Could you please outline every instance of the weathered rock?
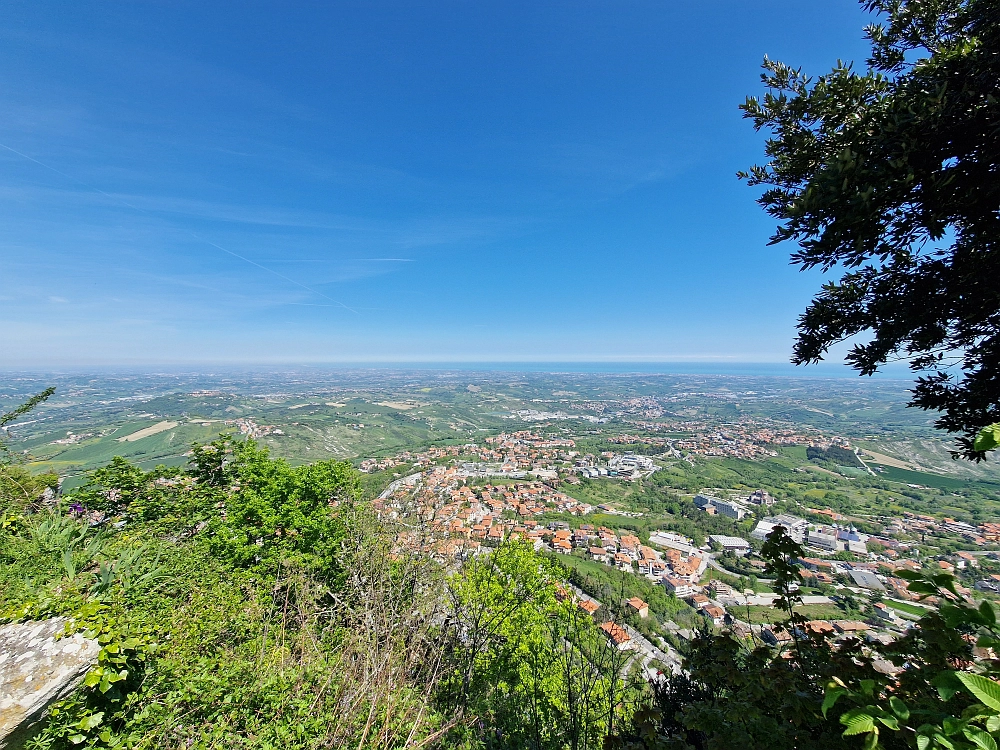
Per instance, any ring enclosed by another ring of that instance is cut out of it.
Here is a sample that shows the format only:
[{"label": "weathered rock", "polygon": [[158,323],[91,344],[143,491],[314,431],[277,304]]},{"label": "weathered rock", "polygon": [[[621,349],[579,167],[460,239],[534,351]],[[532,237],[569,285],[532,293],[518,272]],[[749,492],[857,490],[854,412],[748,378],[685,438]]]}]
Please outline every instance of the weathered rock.
[{"label": "weathered rock", "polygon": [[59,638],[66,624],[65,617],[48,620],[0,626],[0,750],[18,748],[37,731],[51,704],[66,697],[77,688],[91,668],[96,664],[100,648],[98,641],[87,639],[79,634]]}]

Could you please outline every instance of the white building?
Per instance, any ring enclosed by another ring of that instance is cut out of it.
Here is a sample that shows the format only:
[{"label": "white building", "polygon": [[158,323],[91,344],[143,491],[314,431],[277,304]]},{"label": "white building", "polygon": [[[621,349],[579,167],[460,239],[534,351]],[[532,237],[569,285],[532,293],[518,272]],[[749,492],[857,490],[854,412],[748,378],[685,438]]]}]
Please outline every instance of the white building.
[{"label": "white building", "polygon": [[710,496],[698,494],[694,499],[696,506],[707,511],[710,507],[714,513],[738,520],[742,520],[746,514],[746,510],[735,503]]},{"label": "white building", "polygon": [[744,539],[736,537],[724,535],[710,535],[709,540],[712,545],[719,548],[725,552],[733,552],[741,556],[746,555],[750,550],[750,545],[748,541]]},{"label": "white building", "polygon": [[683,598],[695,594],[696,588],[689,580],[681,578],[669,576],[663,576],[660,580],[668,592],[679,598]]},{"label": "white building", "polygon": [[835,535],[822,533],[818,531],[813,530],[808,532],[806,543],[810,546],[820,549],[832,552],[837,552],[839,547],[837,539]]},{"label": "white building", "polygon": [[751,534],[754,539],[764,540],[776,526],[783,526],[787,534],[795,541],[801,544],[805,539],[809,524],[806,520],[787,514],[780,515],[762,519]]}]

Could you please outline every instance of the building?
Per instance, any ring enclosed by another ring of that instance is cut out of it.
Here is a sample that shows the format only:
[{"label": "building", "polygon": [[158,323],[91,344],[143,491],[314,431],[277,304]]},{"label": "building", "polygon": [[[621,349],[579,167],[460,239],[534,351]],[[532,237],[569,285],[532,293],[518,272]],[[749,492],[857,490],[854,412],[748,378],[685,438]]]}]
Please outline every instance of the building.
[{"label": "building", "polygon": [[852,570],[848,573],[856,585],[862,588],[878,591],[885,591],[885,586],[879,580],[875,574],[871,572],[862,570]]},{"label": "building", "polygon": [[894,610],[888,607],[883,602],[876,602],[873,606],[873,613],[878,618],[885,621],[894,623],[899,621],[900,619]]},{"label": "building", "polygon": [[626,553],[622,552],[616,552],[614,558],[615,566],[622,570],[632,571],[632,557]]},{"label": "building", "polygon": [[870,630],[870,626],[864,622],[844,620],[841,620],[832,622],[838,633],[852,635]]},{"label": "building", "polygon": [[715,605],[704,606],[701,610],[701,614],[711,619],[714,625],[719,626],[724,624],[726,612],[722,608]]},{"label": "building", "polygon": [[602,606],[596,601],[587,599],[580,601],[577,606],[582,611],[587,614],[592,615]]},{"label": "building", "polygon": [[836,552],[839,548],[836,536],[831,534],[827,534],[817,531],[809,531],[806,540],[807,545],[815,548],[832,552]]},{"label": "building", "polygon": [[842,543],[845,549],[856,554],[867,554],[866,536],[859,533],[852,527],[849,529],[837,531],[837,540]]},{"label": "building", "polygon": [[608,551],[601,547],[592,547],[587,551],[592,560],[603,563],[608,563]]},{"label": "building", "polygon": [[782,526],[790,537],[800,544],[804,542],[808,527],[808,522],[804,519],[787,514],[781,514],[761,520],[751,534],[753,538],[763,541],[776,526]]},{"label": "building", "polygon": [[775,503],[775,498],[770,495],[766,490],[759,489],[749,495],[747,499],[748,503],[753,505],[769,507]]},{"label": "building", "polygon": [[650,543],[669,549],[675,549],[687,555],[692,554],[697,551],[689,538],[666,531],[657,531],[650,533]]},{"label": "building", "polygon": [[824,620],[812,620],[804,623],[803,628],[806,635],[817,635],[823,637],[832,636],[836,631],[835,626]]},{"label": "building", "polygon": [[737,537],[722,535],[710,535],[709,540],[712,546],[720,549],[725,552],[733,552],[740,556],[746,555],[750,550],[750,545],[748,541]]},{"label": "building", "polygon": [[609,646],[612,646],[620,650],[625,650],[631,648],[631,638],[627,631],[621,626],[613,622],[605,622],[600,627],[607,637]]},{"label": "building", "polygon": [[691,596],[695,593],[696,587],[689,580],[668,576],[663,576],[660,580],[668,592],[681,599]]},{"label": "building", "polygon": [[694,500],[695,505],[701,509],[731,518],[737,520],[742,520],[746,514],[746,510],[733,502],[701,494],[697,494]]},{"label": "building", "polygon": [[711,603],[710,599],[703,594],[694,593],[687,598],[688,603],[693,607],[698,610],[710,605]]},{"label": "building", "polygon": [[648,604],[638,597],[633,597],[626,602],[629,609],[637,614],[641,618],[646,618],[648,615]]},{"label": "building", "polygon": [[766,627],[761,630],[761,636],[764,641],[770,645],[780,647],[789,644],[793,641],[792,635],[784,629],[773,627]]}]

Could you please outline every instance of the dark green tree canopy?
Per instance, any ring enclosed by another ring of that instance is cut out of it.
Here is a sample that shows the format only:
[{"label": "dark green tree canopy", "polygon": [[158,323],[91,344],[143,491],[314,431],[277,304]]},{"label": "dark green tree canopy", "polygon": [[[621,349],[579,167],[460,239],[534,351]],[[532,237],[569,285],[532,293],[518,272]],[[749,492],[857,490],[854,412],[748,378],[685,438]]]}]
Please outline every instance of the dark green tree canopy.
[{"label": "dark green tree canopy", "polygon": [[798,364],[820,361],[832,345],[863,333],[864,341],[853,346],[847,360],[863,374],[871,374],[888,361],[907,359],[918,376],[910,405],[941,412],[935,426],[959,435],[956,454],[979,461],[985,454],[972,446],[979,429],[1000,419],[1000,0],[863,0],[863,6],[883,21],[865,29],[873,50],[864,73],[843,62],[816,80],[785,64],[765,59],[762,79],[769,90],[762,99],[751,97],[741,107],[757,128],[771,131],[766,147],[767,163],[739,174],[751,184],[768,186],[758,202],[780,223],[770,242],[798,241],[791,260],[803,269],[843,270],[841,280],[825,284],[799,320],[793,361]]}]

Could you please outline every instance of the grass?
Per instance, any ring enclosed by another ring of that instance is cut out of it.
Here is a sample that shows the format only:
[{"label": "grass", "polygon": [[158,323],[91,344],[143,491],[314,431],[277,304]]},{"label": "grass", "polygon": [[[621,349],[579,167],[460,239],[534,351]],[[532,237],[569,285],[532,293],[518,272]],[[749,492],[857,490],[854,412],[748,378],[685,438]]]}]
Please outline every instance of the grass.
[{"label": "grass", "polygon": [[876,472],[881,478],[906,484],[915,484],[949,491],[967,489],[973,483],[967,480],[958,479],[925,472],[913,471],[879,464],[880,471]]},{"label": "grass", "polygon": [[922,616],[926,614],[931,610],[927,608],[912,604],[887,599],[883,601],[887,606],[902,612],[918,616]]},{"label": "grass", "polygon": [[[758,624],[774,623],[787,619],[786,613],[781,609],[771,606],[753,606],[749,607],[731,607],[732,614],[741,619],[747,616],[747,609],[749,609],[751,623]],[[844,611],[834,604],[818,604],[814,605],[804,605],[796,608],[796,612],[810,620],[829,620],[842,619],[846,616]]]}]

